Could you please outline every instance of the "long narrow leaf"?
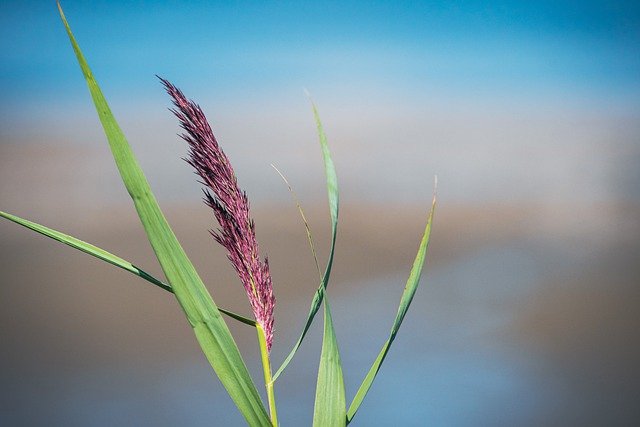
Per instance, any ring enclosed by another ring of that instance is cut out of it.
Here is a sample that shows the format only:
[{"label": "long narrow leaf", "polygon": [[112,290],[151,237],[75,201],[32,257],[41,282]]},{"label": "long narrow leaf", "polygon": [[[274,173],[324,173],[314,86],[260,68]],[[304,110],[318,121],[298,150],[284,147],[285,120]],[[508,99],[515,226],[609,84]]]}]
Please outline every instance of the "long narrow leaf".
[{"label": "long narrow leaf", "polygon": [[347,419],[346,414],[346,402],[343,375],[337,340],[335,334],[328,299],[325,294],[324,299],[324,326],[323,341],[317,381],[314,409],[313,427],[323,427],[328,426],[335,427],[346,426]]},{"label": "long narrow leaf", "polygon": [[327,287],[332,267],[337,231],[339,208],[339,197],[337,179],[335,168],[329,149],[326,136],[316,106],[312,101],[312,106],[317,128],[324,163],[329,204],[331,221],[331,241],[329,257],[324,274],[319,286],[314,295],[306,321],[300,336],[292,349],[282,364],[273,377],[274,382],[278,378],[293,358],[305,337],[322,302],[324,291]]},{"label": "long narrow leaf", "polygon": [[296,205],[306,230],[307,238],[312,254],[318,274],[319,279],[322,280],[322,273],[320,269],[319,263],[312,233],[304,211],[298,198],[290,183],[281,171],[277,167],[272,164],[272,168],[277,172],[287,186],[290,193]]},{"label": "long narrow leaf", "polygon": [[169,292],[173,292],[170,286],[157,279],[131,263],[119,257],[93,245],[63,233],[5,212],[0,211],[0,216],[57,241],[79,250],[130,272],[140,277]]},{"label": "long narrow leaf", "polygon": [[[173,290],[170,285],[165,283],[131,263],[105,250],[71,236],[65,234],[61,232],[5,212],[0,211],[0,216],[57,241],[79,250],[134,274],[167,291],[173,293]],[[232,318],[248,325],[255,326],[255,321],[225,309],[218,307],[220,312]]]},{"label": "long narrow leaf", "polygon": [[390,336],[384,344],[376,359],[367,374],[359,388],[347,412],[347,420],[350,422],[359,408],[363,400],[370,388],[383,362],[384,361],[402,323],[417,289],[422,271],[427,251],[435,206],[436,199],[434,194],[432,205],[422,239],[403,293],[401,299],[397,314],[390,332]]},{"label": "long narrow leaf", "polygon": [[115,161],[123,181],[132,199],[149,240],[164,272],[174,291],[175,295],[195,333],[202,350],[227,391],[249,424],[257,426],[266,426],[271,425],[269,418],[236,344],[216,305],[175,236],[162,213],[146,179],[123,133],[115,119],[72,33],[61,7],[58,2],[59,12],[88,86],[101,122],[105,131]]}]

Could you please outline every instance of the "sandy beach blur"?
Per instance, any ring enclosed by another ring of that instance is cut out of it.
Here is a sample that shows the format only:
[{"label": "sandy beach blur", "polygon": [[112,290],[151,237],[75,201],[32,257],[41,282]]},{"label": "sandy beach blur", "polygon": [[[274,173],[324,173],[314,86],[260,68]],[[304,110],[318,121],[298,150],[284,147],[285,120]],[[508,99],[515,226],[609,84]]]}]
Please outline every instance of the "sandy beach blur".
[{"label": "sandy beach blur", "polygon": [[[637,228],[638,206],[628,205],[563,206],[551,211],[543,204],[441,204],[438,208],[427,266],[419,291],[399,337],[357,419],[357,425],[394,425],[399,419],[408,425],[422,425],[420,420],[435,419],[435,425],[629,425],[640,417],[637,407],[640,375],[636,365],[640,352],[638,303],[640,299]],[[172,296],[125,272],[3,220],[0,259],[3,285],[0,289],[1,393],[0,412],[4,425],[171,425],[187,418],[189,424],[243,425],[209,368]],[[342,349],[348,394],[352,396],[389,329],[425,221],[427,206],[343,203],[335,267],[330,292],[338,335]],[[304,231],[293,202],[275,206],[255,205],[254,214],[263,251],[269,255],[277,298],[274,361],[282,360],[296,337],[318,279]],[[248,307],[240,284],[206,230],[215,224],[206,207],[192,204],[168,207],[167,215],[218,304],[247,315]],[[115,252],[149,271],[161,274],[132,209],[124,205],[77,216],[30,217]],[[316,322],[311,335],[277,387],[284,425],[304,425],[311,421],[321,322]],[[322,263],[326,256],[328,236],[326,207],[319,203],[306,207]],[[259,384],[259,358],[252,333],[245,326],[229,322]],[[391,409],[392,404],[408,411],[406,418]]]}]

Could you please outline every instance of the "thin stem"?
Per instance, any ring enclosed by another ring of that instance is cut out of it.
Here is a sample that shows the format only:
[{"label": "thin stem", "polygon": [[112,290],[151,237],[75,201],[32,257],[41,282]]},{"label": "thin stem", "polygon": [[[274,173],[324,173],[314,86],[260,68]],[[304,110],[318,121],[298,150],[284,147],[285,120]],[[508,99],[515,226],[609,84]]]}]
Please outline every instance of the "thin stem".
[{"label": "thin stem", "polygon": [[258,339],[262,361],[265,384],[267,395],[271,421],[274,427],[278,426],[277,414],[275,400],[274,387],[269,353],[266,342],[266,336],[264,330],[260,324],[256,322],[255,326],[257,330]]}]

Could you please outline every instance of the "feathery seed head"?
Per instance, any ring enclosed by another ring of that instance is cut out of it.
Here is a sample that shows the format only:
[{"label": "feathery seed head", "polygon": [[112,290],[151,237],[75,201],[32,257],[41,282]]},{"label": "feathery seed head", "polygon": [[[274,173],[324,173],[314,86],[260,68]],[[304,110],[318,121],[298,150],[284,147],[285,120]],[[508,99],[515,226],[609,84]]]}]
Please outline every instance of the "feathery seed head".
[{"label": "feathery seed head", "polygon": [[178,119],[184,132],[180,135],[189,145],[189,156],[185,160],[194,168],[205,186],[204,192],[206,204],[211,207],[220,226],[219,230],[210,231],[215,240],[227,250],[227,255],[238,275],[246,291],[256,320],[264,328],[268,351],[271,347],[273,336],[273,315],[275,300],[269,268],[268,259],[260,260],[258,246],[255,235],[255,226],[249,212],[249,203],[246,193],[239,188],[235,174],[227,157],[219,145],[201,108],[192,101],[187,99],[181,91],[165,79],[158,76],[173,102],[174,108],[170,109]]}]

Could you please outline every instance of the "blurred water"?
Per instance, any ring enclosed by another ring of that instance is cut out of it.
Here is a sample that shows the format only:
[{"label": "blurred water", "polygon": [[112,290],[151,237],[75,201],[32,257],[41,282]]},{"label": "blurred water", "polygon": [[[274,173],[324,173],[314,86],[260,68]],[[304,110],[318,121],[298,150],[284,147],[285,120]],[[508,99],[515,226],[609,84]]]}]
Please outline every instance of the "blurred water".
[{"label": "blurred water", "polygon": [[[573,268],[571,254],[538,249],[530,242],[517,241],[483,248],[446,265],[429,268],[392,350],[353,425],[477,426],[486,425],[536,425],[540,415],[554,410],[555,402],[570,399],[561,382],[535,353],[529,352],[515,341],[511,329],[521,309],[551,273],[563,272],[553,264]],[[52,372],[24,381],[17,377],[4,381],[0,421],[2,425],[61,425],[76,426],[194,425],[243,425],[242,420],[202,359],[166,366],[161,372],[142,367],[137,369],[124,359],[121,365],[74,373]],[[406,278],[404,273],[360,282],[333,284],[341,288],[331,293],[338,338],[341,344],[348,396],[352,396],[383,341],[393,319],[395,308]],[[281,422],[285,425],[307,425],[310,421],[313,408],[314,378],[317,367],[318,331],[317,325],[295,363],[282,378],[277,389]],[[37,405],[37,411],[27,410],[33,404]],[[249,363],[259,363],[252,355]]]}]

